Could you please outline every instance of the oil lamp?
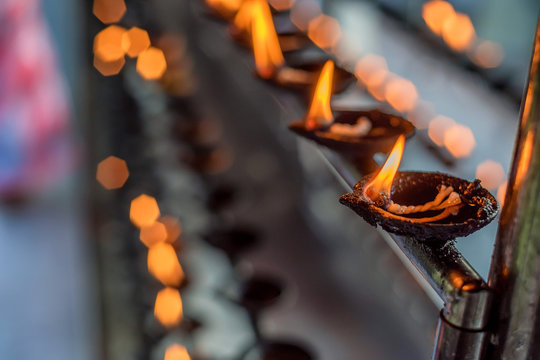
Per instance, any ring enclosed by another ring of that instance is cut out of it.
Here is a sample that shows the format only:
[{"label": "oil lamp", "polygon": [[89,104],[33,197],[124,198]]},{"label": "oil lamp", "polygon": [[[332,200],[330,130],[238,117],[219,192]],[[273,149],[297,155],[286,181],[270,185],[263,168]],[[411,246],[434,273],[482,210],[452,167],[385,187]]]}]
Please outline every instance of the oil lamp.
[{"label": "oil lamp", "polygon": [[357,166],[361,166],[363,171],[372,171],[377,167],[372,158],[375,153],[388,153],[391,149],[398,136],[403,135],[409,137],[414,134],[414,126],[403,118],[376,110],[363,111],[359,110],[347,110],[337,111],[334,116],[330,103],[332,93],[331,91],[334,73],[334,63],[328,60],[320,74],[308,112],[303,120],[290,124],[289,128],[297,134],[309,139],[351,158]]},{"label": "oil lamp", "polygon": [[272,359],[293,360],[311,360],[315,358],[307,348],[306,346],[294,342],[277,340],[266,340],[257,344],[246,352],[241,358],[243,360],[268,360]]},{"label": "oil lamp", "polygon": [[209,244],[223,251],[234,266],[241,255],[255,247],[256,247],[260,239],[260,234],[256,229],[246,225],[236,225],[229,228],[216,230],[212,231],[205,236],[204,237]]},{"label": "oil lamp", "polygon": [[419,241],[441,242],[468,235],[480,229],[492,221],[498,213],[498,204],[494,197],[476,180],[472,182],[441,173],[419,172],[397,172],[404,149],[405,137],[401,134],[381,170],[377,174],[364,176],[355,186],[353,192],[341,196],[340,202],[352,209],[373,226],[379,225],[389,232],[413,237]]},{"label": "oil lamp", "polygon": [[[283,55],[268,6],[256,1],[252,4],[251,13],[251,17],[248,25],[251,30],[252,43],[257,75],[278,85],[289,88],[304,91],[314,86],[317,81],[317,75],[324,63],[329,58],[295,56],[295,61],[286,61]],[[335,79],[333,92],[338,93],[344,91],[348,86],[354,82],[354,76],[344,69],[340,67],[336,67],[335,72]]]}]

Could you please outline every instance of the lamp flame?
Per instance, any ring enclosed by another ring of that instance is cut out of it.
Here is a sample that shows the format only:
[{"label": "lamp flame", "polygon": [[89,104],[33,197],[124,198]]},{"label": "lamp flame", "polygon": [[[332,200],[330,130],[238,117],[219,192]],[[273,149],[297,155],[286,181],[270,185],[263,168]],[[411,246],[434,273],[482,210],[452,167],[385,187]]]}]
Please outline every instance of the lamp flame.
[{"label": "lamp flame", "polygon": [[382,201],[384,204],[390,197],[392,184],[399,167],[402,157],[404,149],[405,139],[405,135],[400,135],[395,144],[390,154],[385,163],[379,172],[364,189],[364,196],[378,203]]},{"label": "lamp flame", "polygon": [[257,73],[263,78],[269,78],[274,74],[275,70],[284,64],[284,58],[279,43],[277,34],[275,30],[269,6],[267,2],[256,1],[253,5],[253,16],[251,24],[253,48]]},{"label": "lamp flame", "polygon": [[317,83],[310,107],[306,119],[306,128],[311,130],[316,128],[320,125],[328,125],[333,122],[334,118],[331,109],[330,103],[332,92],[332,88],[334,72],[334,63],[332,60],[328,60],[323,67]]}]

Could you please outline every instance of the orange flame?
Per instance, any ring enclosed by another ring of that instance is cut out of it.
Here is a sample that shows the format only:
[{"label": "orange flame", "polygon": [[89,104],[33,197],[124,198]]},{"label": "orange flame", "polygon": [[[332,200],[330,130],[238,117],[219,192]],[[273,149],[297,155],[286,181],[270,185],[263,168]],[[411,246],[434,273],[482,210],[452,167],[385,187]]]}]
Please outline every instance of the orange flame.
[{"label": "orange flame", "polygon": [[262,78],[269,78],[274,74],[275,70],[284,64],[284,60],[275,29],[268,3],[258,1],[253,8],[253,16],[251,25],[252,33],[253,48],[257,72]]},{"label": "orange flame", "polygon": [[328,60],[323,67],[317,83],[310,107],[306,119],[306,127],[309,129],[314,129],[321,124],[330,124],[333,120],[333,115],[331,109],[330,102],[332,93],[332,89],[334,70],[334,63],[332,60]]},{"label": "orange flame", "polygon": [[228,18],[232,16],[238,11],[242,4],[242,0],[205,0],[208,6],[215,10],[218,13]]},{"label": "orange flame", "polygon": [[379,172],[370,182],[365,188],[364,195],[373,200],[378,200],[381,196],[381,195],[389,197],[391,193],[391,189],[394,178],[398,170],[404,150],[405,139],[404,135],[400,135],[384,165]]}]

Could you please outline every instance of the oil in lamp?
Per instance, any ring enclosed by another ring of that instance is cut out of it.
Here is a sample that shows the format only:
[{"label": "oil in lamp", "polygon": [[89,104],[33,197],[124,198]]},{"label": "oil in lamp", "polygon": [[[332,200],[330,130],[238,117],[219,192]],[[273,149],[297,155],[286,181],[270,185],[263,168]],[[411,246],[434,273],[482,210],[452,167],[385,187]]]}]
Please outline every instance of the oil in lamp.
[{"label": "oil in lamp", "polygon": [[469,235],[491,222],[498,214],[498,204],[494,197],[480,185],[479,179],[472,182],[441,173],[431,172],[397,172],[404,149],[405,137],[401,134],[384,165],[378,173],[363,177],[355,186],[353,192],[341,196],[340,202],[353,210],[373,226],[379,225],[388,232],[413,237],[419,241],[442,242]]},{"label": "oil in lamp", "polygon": [[[327,58],[307,57],[296,56],[294,62],[287,62],[283,55],[268,6],[258,5],[261,2],[254,2],[252,9],[252,16],[250,21],[252,42],[257,75],[262,78],[284,87],[305,91],[305,90],[313,87],[317,81],[317,75]],[[354,82],[354,76],[344,69],[340,67],[336,67],[334,76],[336,81],[333,84],[333,92],[338,93],[344,91],[348,86]]]},{"label": "oil in lamp", "polygon": [[403,118],[376,110],[363,111],[357,110],[344,110],[333,113],[330,104],[332,92],[331,91],[334,73],[334,64],[330,59],[324,66],[318,80],[309,110],[304,119],[290,124],[289,128],[297,134],[309,139],[351,158],[356,166],[361,166],[364,171],[372,171],[377,167],[372,158],[375,153],[388,153],[391,149],[398,136],[403,135],[409,137],[414,134],[414,126]]}]

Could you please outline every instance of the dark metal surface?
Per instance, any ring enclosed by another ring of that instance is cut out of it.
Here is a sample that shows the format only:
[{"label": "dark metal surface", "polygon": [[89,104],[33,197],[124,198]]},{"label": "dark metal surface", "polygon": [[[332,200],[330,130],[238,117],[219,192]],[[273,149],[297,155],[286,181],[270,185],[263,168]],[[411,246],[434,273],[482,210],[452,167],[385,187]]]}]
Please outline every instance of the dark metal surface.
[{"label": "dark metal surface", "polygon": [[538,312],[540,304],[540,224],[539,220],[540,188],[540,142],[537,138],[539,133],[540,119],[540,23],[539,20],[535,38],[527,88],[522,105],[519,130],[515,146],[513,163],[508,184],[508,188],[503,209],[490,273],[489,282],[496,292],[498,300],[493,313],[493,331],[492,352],[489,359],[540,359],[540,317]]}]

